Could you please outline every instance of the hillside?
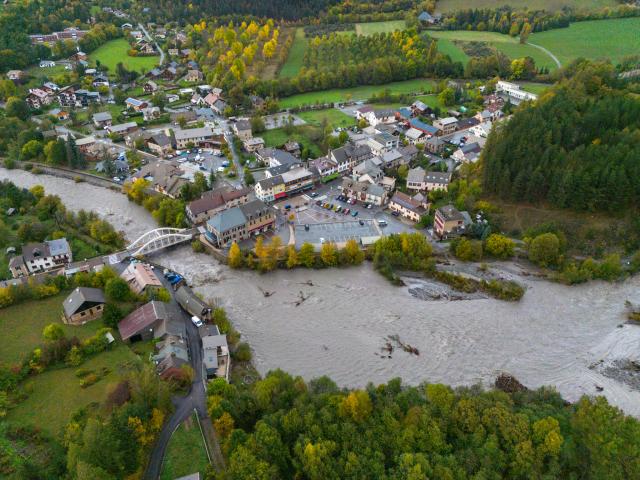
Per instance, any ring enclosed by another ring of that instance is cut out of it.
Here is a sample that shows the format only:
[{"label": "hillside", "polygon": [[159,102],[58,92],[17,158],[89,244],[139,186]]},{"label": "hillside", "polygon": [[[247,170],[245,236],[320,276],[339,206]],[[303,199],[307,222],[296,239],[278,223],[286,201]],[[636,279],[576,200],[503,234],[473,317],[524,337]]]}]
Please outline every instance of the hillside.
[{"label": "hillside", "polygon": [[482,157],[484,168],[484,184],[486,191],[506,198],[536,202],[546,201],[557,207],[579,210],[618,212],[623,209],[636,208],[640,201],[640,102],[620,89],[611,65],[585,63],[577,66],[574,78],[561,82],[535,104],[525,106],[516,111],[512,119],[490,135]]}]

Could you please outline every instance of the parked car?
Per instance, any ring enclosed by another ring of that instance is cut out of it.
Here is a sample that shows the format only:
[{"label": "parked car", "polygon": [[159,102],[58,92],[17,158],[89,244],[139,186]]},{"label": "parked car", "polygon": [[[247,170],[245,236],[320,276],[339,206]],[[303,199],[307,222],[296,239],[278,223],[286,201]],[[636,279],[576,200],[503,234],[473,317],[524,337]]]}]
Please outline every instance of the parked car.
[{"label": "parked car", "polygon": [[341,206],[337,206],[335,210],[336,212],[337,213],[341,213],[339,212],[343,209],[342,208]]},{"label": "parked car", "polygon": [[310,196],[313,198],[317,197],[319,194],[316,192],[312,192],[311,191]]},{"label": "parked car", "polygon": [[378,225],[382,227],[387,226],[387,224],[386,220],[382,219],[380,220],[378,220]]},{"label": "parked car", "polygon": [[199,317],[195,316],[192,316],[191,319],[192,323],[198,328],[203,326],[203,322],[202,321]]},{"label": "parked car", "polygon": [[354,211],[351,215],[355,218],[356,217],[358,216],[358,211]]},{"label": "parked car", "polygon": [[344,209],[343,213],[346,215],[348,215],[350,213],[350,209],[349,208],[345,208],[347,209]]},{"label": "parked car", "polygon": [[397,217],[401,214],[397,211],[392,211],[392,213],[391,214],[396,217]]},{"label": "parked car", "polygon": [[322,206],[322,202],[319,200],[314,203],[318,206]]}]

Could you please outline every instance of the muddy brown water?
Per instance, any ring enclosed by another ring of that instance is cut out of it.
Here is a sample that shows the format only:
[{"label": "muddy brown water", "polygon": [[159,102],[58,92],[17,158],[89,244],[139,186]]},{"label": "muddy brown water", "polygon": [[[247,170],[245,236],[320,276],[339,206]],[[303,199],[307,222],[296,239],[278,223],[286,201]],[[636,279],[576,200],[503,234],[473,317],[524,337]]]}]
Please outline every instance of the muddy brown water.
[{"label": "muddy brown water", "polygon": [[[446,383],[454,386],[478,383],[490,385],[498,372],[509,372],[530,388],[552,385],[570,402],[583,396],[601,394],[630,414],[640,417],[640,393],[637,389],[637,372],[620,371],[620,366],[640,361],[640,327],[625,323],[625,300],[640,304],[640,276],[615,284],[599,282],[570,287],[517,275],[517,270],[504,263],[504,270],[528,288],[525,297],[517,303],[486,299],[428,301],[416,293],[422,289],[431,290],[432,286],[419,279],[406,278],[406,287],[393,287],[367,265],[358,268],[315,271],[298,270],[261,275],[251,272],[230,270],[207,255],[193,253],[186,245],[156,256],[156,261],[183,274],[205,298],[224,306],[236,327],[253,348],[256,366],[262,374],[277,367],[308,379],[327,374],[342,386],[365,386],[368,382],[379,383],[398,376],[411,385],[425,381]],[[25,171],[0,169],[0,178],[8,178],[20,186],[44,185],[46,192],[59,195],[68,208],[93,210],[111,222],[131,240],[156,226],[149,214],[117,192],[50,176],[36,176]],[[419,357],[397,349],[389,356],[381,350],[391,334],[419,350]],[[308,299],[295,307],[301,291]],[[266,298],[263,291],[275,292]]]}]

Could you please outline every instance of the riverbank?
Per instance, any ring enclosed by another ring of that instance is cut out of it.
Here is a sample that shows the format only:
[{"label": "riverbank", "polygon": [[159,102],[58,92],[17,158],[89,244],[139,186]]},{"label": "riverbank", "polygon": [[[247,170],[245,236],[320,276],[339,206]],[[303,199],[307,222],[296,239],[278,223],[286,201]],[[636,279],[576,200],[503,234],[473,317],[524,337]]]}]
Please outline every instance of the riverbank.
[{"label": "riverbank", "polygon": [[[583,395],[605,395],[611,403],[636,416],[640,416],[640,391],[608,375],[605,369],[616,366],[617,361],[640,361],[640,326],[626,324],[625,300],[640,304],[640,278],[634,277],[619,283],[594,282],[570,287],[523,274],[519,266],[510,262],[492,262],[489,267],[509,274],[528,289],[521,302],[505,302],[484,298],[473,298],[459,301],[423,301],[410,291],[428,286],[428,280],[403,277],[407,287],[394,287],[367,265],[346,269],[278,271],[267,275],[229,269],[209,256],[192,252],[186,245],[154,257],[154,261],[185,275],[189,282],[208,301],[225,307],[232,322],[253,349],[255,364],[261,375],[278,367],[308,379],[327,374],[342,386],[365,386],[368,382],[381,383],[400,376],[406,383],[439,382],[457,386],[479,383],[490,386],[499,372],[507,371],[529,388],[552,384],[569,401],[576,401]],[[48,193],[58,194],[70,209],[92,209],[103,215],[130,239],[154,227],[153,219],[143,208],[129,202],[124,195],[102,188],[43,175],[35,176],[23,171],[0,169],[0,177],[10,179],[20,186],[43,184]],[[397,351],[390,359],[378,356],[387,336],[395,334],[418,349],[420,356]],[[310,298],[296,308],[295,303],[300,291]],[[266,299],[261,289],[276,292]],[[602,368],[588,368],[598,361]]]}]

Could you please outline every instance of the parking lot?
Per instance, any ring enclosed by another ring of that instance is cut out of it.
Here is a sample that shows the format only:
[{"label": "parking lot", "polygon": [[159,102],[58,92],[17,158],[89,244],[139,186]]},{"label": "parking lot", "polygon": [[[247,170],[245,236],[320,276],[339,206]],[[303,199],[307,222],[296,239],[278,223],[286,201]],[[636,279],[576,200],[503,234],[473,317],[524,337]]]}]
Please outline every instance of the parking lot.
[{"label": "parking lot", "polygon": [[330,223],[311,223],[306,226],[303,224],[296,224],[295,229],[296,248],[300,248],[303,243],[307,242],[316,245],[329,242],[335,243],[340,247],[350,239],[354,239],[359,242],[363,238],[380,236],[381,232],[377,225],[375,220],[370,219],[358,221],[344,218],[343,221],[338,221]]}]

